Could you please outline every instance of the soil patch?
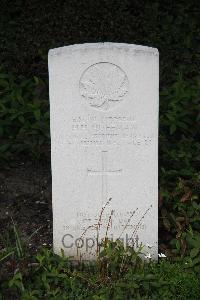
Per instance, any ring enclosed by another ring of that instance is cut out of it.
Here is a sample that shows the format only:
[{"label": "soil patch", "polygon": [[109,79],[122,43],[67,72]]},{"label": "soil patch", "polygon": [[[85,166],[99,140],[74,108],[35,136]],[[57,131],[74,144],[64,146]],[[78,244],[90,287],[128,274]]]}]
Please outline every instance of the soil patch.
[{"label": "soil patch", "polygon": [[38,230],[28,243],[31,250],[37,249],[41,246],[47,245],[52,246],[52,208],[51,204],[52,200],[51,193],[51,171],[50,164],[30,161],[17,161],[10,166],[9,168],[0,172],[0,226],[2,234],[7,234],[12,226],[12,218],[16,225],[23,239],[28,239],[32,233]]}]

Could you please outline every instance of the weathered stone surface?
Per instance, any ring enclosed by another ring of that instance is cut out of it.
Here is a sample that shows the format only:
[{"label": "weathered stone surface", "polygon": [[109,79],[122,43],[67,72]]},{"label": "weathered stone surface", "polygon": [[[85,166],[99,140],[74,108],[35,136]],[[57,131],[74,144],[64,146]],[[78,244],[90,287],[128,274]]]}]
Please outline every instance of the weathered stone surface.
[{"label": "weathered stone surface", "polygon": [[148,47],[126,44],[104,43],[75,45],[50,50],[49,55],[51,130],[53,204],[54,250],[59,254],[61,248],[69,255],[75,258],[95,259],[97,252],[97,236],[99,241],[106,236],[112,239],[124,238],[124,245],[133,243],[136,248],[141,242],[144,246],[144,251],[151,253],[152,257],[157,258],[158,226],[157,206],[158,180],[158,84],[159,80],[158,67],[159,62],[157,49]]}]

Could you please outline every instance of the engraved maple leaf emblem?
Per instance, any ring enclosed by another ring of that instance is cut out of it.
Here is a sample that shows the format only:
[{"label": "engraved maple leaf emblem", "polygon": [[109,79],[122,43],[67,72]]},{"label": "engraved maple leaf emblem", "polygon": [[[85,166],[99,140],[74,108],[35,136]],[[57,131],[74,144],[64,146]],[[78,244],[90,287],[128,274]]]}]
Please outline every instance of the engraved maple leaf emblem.
[{"label": "engraved maple leaf emblem", "polygon": [[128,79],[124,71],[117,66],[113,64],[109,63],[99,63],[94,65],[93,65],[86,70],[83,74],[80,81],[80,90],[81,94],[92,107],[104,110],[107,110],[114,105],[122,100],[125,95],[128,91]]}]

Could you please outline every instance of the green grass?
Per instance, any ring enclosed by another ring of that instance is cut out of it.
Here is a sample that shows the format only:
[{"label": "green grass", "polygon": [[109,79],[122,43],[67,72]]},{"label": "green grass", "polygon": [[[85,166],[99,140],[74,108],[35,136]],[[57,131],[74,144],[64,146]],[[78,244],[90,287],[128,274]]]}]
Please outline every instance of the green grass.
[{"label": "green grass", "polygon": [[136,252],[131,248],[124,249],[121,241],[111,242],[105,239],[100,253],[96,262],[86,263],[80,262],[74,266],[71,260],[63,255],[59,256],[54,254],[51,250],[43,248],[39,250],[36,255],[30,255],[26,247],[26,243],[22,242],[15,226],[13,244],[4,239],[4,247],[0,254],[0,299],[28,299],[32,300],[39,299],[109,299],[181,299],[199,299],[200,291],[200,282],[199,273],[195,271],[193,267],[188,265],[187,260],[183,259],[178,262],[173,263],[165,258],[156,263],[151,261],[147,263],[142,260],[139,255],[142,249]]}]

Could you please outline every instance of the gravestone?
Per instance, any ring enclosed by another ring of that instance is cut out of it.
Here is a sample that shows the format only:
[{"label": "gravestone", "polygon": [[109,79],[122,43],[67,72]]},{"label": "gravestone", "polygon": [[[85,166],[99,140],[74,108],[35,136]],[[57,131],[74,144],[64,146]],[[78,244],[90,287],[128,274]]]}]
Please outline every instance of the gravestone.
[{"label": "gravestone", "polygon": [[125,246],[132,246],[136,249],[142,244],[144,253],[157,260],[158,224],[158,106],[159,61],[157,49],[138,45],[114,43],[98,43],[67,46],[49,51],[50,102],[51,129],[53,220],[54,251],[59,254],[64,250],[65,254],[71,256],[75,259],[91,260],[96,259],[99,251],[101,240],[106,237],[112,240],[121,239]]}]

